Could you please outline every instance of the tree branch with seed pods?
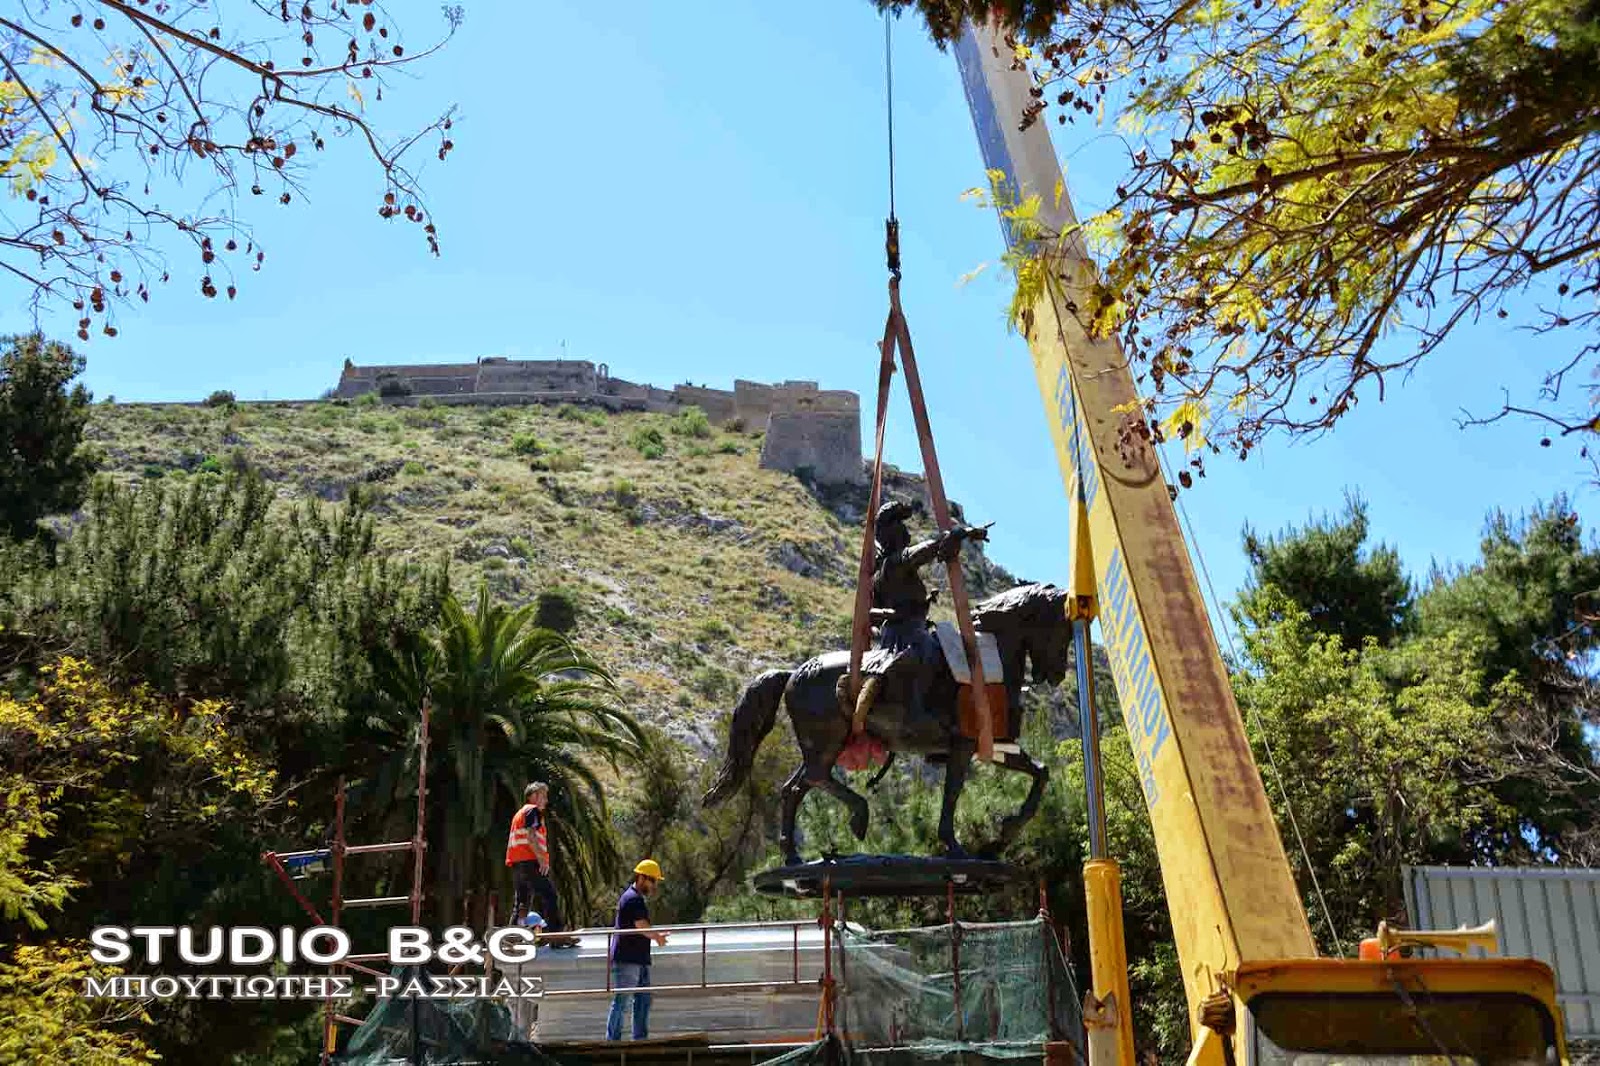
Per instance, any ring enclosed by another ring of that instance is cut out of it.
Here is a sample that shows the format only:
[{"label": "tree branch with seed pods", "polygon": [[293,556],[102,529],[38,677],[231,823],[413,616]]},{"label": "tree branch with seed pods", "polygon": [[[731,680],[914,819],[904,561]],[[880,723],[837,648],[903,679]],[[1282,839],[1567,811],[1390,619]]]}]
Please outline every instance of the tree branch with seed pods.
[{"label": "tree branch with seed pods", "polygon": [[193,284],[205,298],[234,297],[244,277],[263,268],[266,253],[245,216],[250,199],[289,205],[304,191],[316,155],[343,146],[365,156],[372,167],[376,213],[414,226],[425,249],[439,254],[438,230],[424,206],[420,172],[427,157],[442,162],[453,148],[451,108],[398,139],[381,134],[370,116],[394,73],[433,56],[453,35],[463,19],[460,7],[443,8],[440,29],[427,47],[410,51],[389,11],[373,0],[227,0],[213,4],[159,0],[20,0],[0,16],[0,276],[10,278],[36,313],[66,303],[79,313],[77,336],[86,341],[93,330],[115,337],[115,306],[126,300],[148,301],[163,283]]}]

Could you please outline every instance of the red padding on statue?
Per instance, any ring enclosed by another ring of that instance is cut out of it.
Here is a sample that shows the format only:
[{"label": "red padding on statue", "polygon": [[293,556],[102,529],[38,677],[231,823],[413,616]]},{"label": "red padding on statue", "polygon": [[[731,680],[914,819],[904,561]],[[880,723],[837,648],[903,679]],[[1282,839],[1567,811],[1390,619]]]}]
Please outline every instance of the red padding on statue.
[{"label": "red padding on statue", "polygon": [[888,751],[880,741],[869,733],[864,733],[853,736],[835,763],[840,768],[847,771],[858,771],[881,766],[887,761]]}]

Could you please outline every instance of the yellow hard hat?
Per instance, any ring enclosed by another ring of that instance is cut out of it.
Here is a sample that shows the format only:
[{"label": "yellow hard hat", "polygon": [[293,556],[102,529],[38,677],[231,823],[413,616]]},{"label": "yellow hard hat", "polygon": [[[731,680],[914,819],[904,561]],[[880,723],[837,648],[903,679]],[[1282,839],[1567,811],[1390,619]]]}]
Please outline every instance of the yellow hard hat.
[{"label": "yellow hard hat", "polygon": [[655,880],[663,880],[661,869],[658,863],[652,859],[646,858],[637,864],[633,872],[637,875],[647,876]]}]

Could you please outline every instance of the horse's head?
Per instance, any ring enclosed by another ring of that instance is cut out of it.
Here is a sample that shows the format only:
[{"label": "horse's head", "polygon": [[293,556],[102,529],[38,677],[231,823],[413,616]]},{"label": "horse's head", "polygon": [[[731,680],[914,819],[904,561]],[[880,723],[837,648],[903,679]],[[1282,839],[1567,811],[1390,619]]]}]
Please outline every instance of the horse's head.
[{"label": "horse's head", "polygon": [[1029,584],[1008,590],[977,605],[973,612],[975,625],[984,631],[994,633],[1002,645],[1011,644],[1025,653],[1031,665],[1032,678],[1035,683],[1057,685],[1064,681],[1072,661],[1072,628],[1067,616],[1068,591],[1049,584]]}]

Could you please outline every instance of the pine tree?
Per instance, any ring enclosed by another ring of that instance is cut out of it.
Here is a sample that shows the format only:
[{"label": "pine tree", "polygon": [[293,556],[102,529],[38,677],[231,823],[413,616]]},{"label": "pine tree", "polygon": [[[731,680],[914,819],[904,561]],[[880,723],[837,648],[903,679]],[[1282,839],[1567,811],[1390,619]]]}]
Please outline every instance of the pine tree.
[{"label": "pine tree", "polygon": [[0,465],[0,534],[16,539],[33,538],[38,532],[39,519],[75,509],[82,501],[95,465],[82,445],[83,431],[89,416],[90,393],[80,384],[70,384],[84,369],[84,359],[67,346],[35,334],[0,337]]}]

